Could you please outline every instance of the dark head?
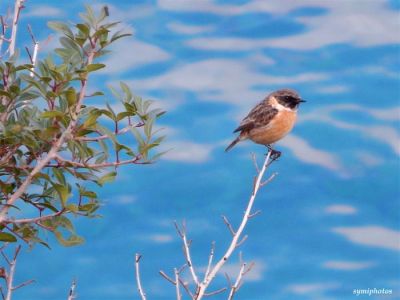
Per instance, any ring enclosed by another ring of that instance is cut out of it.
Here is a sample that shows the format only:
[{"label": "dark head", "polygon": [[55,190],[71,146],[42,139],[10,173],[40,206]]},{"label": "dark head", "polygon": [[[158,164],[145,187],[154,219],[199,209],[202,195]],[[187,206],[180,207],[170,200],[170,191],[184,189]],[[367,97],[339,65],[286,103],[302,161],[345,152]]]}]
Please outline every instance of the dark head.
[{"label": "dark head", "polygon": [[278,102],[280,104],[291,109],[296,109],[299,105],[301,103],[306,101],[302,99],[301,98],[298,93],[293,90],[289,89],[281,89],[270,94],[270,96],[273,96]]}]

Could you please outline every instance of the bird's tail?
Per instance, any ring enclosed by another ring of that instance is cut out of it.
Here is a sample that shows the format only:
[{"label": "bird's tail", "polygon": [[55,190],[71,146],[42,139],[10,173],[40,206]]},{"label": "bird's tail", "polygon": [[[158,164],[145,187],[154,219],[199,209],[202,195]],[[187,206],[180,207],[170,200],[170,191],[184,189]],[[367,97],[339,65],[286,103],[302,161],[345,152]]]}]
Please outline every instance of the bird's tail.
[{"label": "bird's tail", "polygon": [[241,139],[239,135],[236,139],[231,142],[225,150],[225,152],[229,151],[232,147],[234,147]]}]

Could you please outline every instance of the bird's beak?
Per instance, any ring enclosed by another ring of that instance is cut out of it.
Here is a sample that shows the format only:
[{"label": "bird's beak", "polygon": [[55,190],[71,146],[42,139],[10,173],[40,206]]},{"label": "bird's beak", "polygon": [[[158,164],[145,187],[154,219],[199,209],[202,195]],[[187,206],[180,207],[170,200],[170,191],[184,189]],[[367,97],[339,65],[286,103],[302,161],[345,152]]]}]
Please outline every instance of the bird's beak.
[{"label": "bird's beak", "polygon": [[306,100],[302,99],[301,100],[300,98],[299,103],[308,102]]}]

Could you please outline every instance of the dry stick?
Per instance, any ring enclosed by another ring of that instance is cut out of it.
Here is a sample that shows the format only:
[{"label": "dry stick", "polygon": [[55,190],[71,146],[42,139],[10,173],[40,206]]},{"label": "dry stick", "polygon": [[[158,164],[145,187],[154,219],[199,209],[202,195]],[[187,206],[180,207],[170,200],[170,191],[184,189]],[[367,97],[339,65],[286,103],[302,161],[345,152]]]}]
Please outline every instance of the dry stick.
[{"label": "dry stick", "polygon": [[[58,152],[60,148],[68,138],[70,138],[72,132],[78,122],[78,117],[82,107],[83,101],[87,86],[87,82],[88,74],[81,80],[81,88],[78,100],[74,114],[71,121],[66,129],[62,134],[59,139],[55,142],[46,156],[42,159],[38,160],[37,164],[21,185],[15,192],[7,201],[7,202],[0,211],[0,224],[2,224],[6,218],[7,213],[12,204],[19,199],[29,186],[35,175],[39,173],[48,163],[56,157]],[[95,55],[94,49],[89,53],[87,64],[88,65],[92,63]]]},{"label": "dry stick", "polygon": [[209,258],[209,259],[206,271],[204,277],[203,281],[207,277],[209,273],[211,268],[214,255],[215,246],[215,242],[213,240],[211,247]]},{"label": "dry stick", "polygon": [[18,24],[20,12],[23,7],[23,4],[25,0],[16,0],[15,3],[14,13],[12,25],[12,30],[9,48],[9,55],[12,56],[13,56],[15,52],[16,40]]},{"label": "dry stick", "polygon": [[8,262],[10,266],[9,274],[8,274],[6,278],[7,286],[7,291],[5,300],[11,300],[13,289],[14,291],[13,285],[13,281],[15,273],[16,264],[18,255],[21,249],[21,248],[20,244],[16,249],[13,259],[13,260]]},{"label": "dry stick", "polygon": [[[141,156],[139,155],[132,159],[122,161],[110,162],[96,164],[92,164],[76,162],[69,160],[67,160],[56,154],[55,158],[59,163],[64,164],[68,164],[74,167],[79,168],[101,168],[106,167],[119,166],[129,164],[139,164],[138,161],[140,160]],[[54,165],[48,164],[50,165],[46,165],[46,167],[57,167],[60,165]],[[142,164],[146,164],[145,162],[143,163],[139,163]]]},{"label": "dry stick", "polygon": [[67,300],[72,300],[76,299],[75,294],[76,285],[76,281],[77,280],[73,279],[69,292]]},{"label": "dry stick", "polygon": [[168,276],[164,271],[160,270],[159,273],[160,275],[166,279],[166,280],[175,285],[175,281]]},{"label": "dry stick", "polygon": [[31,64],[34,66],[31,68],[30,77],[34,77],[34,69],[36,64],[37,56],[39,49],[39,43],[35,38],[33,34],[32,29],[30,25],[28,25],[28,30],[34,45],[34,49],[33,54],[31,58]]},{"label": "dry stick", "polygon": [[175,279],[176,293],[177,300],[181,300],[180,286],[180,282],[179,279],[180,281],[179,273],[177,269],[178,268],[174,268]]},{"label": "dry stick", "polygon": [[181,284],[187,293],[190,297],[191,298],[193,299],[193,295],[190,290],[188,284],[181,279],[179,279],[180,284]]},{"label": "dry stick", "polygon": [[142,287],[140,277],[140,268],[139,263],[142,256],[138,253],[136,253],[135,258],[135,262],[136,278],[138,291],[140,295],[142,300],[146,300],[146,295]]},{"label": "dry stick", "polygon": [[6,26],[5,20],[4,20],[3,16],[0,16],[0,24],[1,28],[0,39],[0,56],[1,58],[1,54],[3,42],[5,38]]},{"label": "dry stick", "polygon": [[229,295],[227,299],[230,300],[232,300],[234,295],[238,289],[239,286],[243,276],[246,265],[246,263],[243,263],[241,266],[238,276],[234,284],[234,285],[231,286],[231,289]]},{"label": "dry stick", "polygon": [[188,266],[193,279],[197,287],[199,287],[199,283],[200,284],[193,265],[190,253],[190,242],[187,241],[186,232],[186,227],[184,222],[182,225],[182,230],[179,229],[178,225],[175,220],[174,224],[179,235],[182,239],[184,248],[184,253],[187,263]]},{"label": "dry stick", "polygon": [[50,219],[58,216],[66,212],[66,209],[63,209],[55,213],[43,216],[31,218],[17,219],[6,219],[2,222],[5,224],[21,224],[32,223],[36,223]]},{"label": "dry stick", "polygon": [[232,239],[232,241],[229,247],[224,255],[213,268],[207,277],[200,283],[199,287],[198,292],[195,298],[197,300],[202,299],[208,286],[219,271],[229,258],[235,249],[237,245],[239,239],[249,219],[254,202],[258,191],[260,187],[260,183],[270,161],[271,151],[269,151],[266,157],[263,165],[261,169],[256,178],[252,194],[249,201],[241,223],[238,229]]}]

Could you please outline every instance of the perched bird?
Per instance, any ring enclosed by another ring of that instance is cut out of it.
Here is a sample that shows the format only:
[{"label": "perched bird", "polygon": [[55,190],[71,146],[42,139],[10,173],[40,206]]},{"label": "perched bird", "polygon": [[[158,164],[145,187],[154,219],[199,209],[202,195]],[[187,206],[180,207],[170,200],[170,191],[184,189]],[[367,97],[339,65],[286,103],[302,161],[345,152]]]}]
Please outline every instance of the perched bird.
[{"label": "perched bird", "polygon": [[247,116],[243,119],[238,128],[234,129],[234,133],[240,132],[239,136],[224,150],[228,151],[239,142],[243,140],[249,139],[258,144],[266,145],[275,159],[281,155],[280,151],[273,150],[271,145],[281,139],[290,132],[296,122],[297,112],[300,103],[305,102],[294,90],[288,89],[281,89],[270,94],[261,102],[252,109]]}]

